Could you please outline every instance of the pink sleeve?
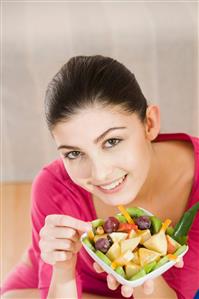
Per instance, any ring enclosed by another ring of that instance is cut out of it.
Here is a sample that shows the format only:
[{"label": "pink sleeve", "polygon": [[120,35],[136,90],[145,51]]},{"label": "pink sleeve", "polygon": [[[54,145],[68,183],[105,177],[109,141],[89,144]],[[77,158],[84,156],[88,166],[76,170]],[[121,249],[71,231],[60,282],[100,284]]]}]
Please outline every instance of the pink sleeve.
[{"label": "pink sleeve", "polygon": [[[38,263],[38,287],[41,291],[42,299],[45,299],[50,284],[52,272],[52,266],[43,262],[44,261],[40,258],[39,239],[39,233],[45,222],[45,217],[50,214],[64,214],[69,215],[74,217],[77,216],[75,212],[76,212],[75,200],[73,200],[74,194],[70,193],[70,188],[67,188],[66,181],[64,185],[62,180],[60,180],[46,169],[43,169],[37,177],[34,182],[32,189],[32,206],[31,210],[32,226],[32,239],[33,249],[37,257]],[[81,298],[81,284],[77,271],[76,274],[76,280],[78,292],[78,298]]]},{"label": "pink sleeve", "polygon": [[[199,212],[198,212],[190,231],[188,236],[188,240],[189,250],[184,258],[184,268],[180,269],[173,267],[163,275],[168,284],[175,290],[178,297],[178,299],[193,299],[196,293],[199,288]],[[194,147],[195,159],[195,170],[194,179],[190,196],[188,202],[187,209],[199,201],[199,139],[194,137],[188,137],[192,142]]]},{"label": "pink sleeve", "polygon": [[[32,185],[31,198],[31,208],[32,230],[32,245],[28,251],[32,266],[31,267],[22,263],[18,265],[11,272],[3,284],[1,290],[1,294],[14,289],[39,288],[41,295],[41,299],[46,299],[50,283],[51,282],[52,266],[44,263],[40,257],[39,240],[39,233],[44,224],[46,216],[50,214],[64,214],[79,217],[78,212],[78,200],[76,194],[74,193],[74,189],[67,188],[67,182],[63,182],[63,179],[53,175],[52,173],[48,171],[48,168],[43,168],[34,180]],[[81,298],[81,279],[76,271],[76,279],[78,294],[78,298]],[[58,172],[57,167],[54,172]]]}]

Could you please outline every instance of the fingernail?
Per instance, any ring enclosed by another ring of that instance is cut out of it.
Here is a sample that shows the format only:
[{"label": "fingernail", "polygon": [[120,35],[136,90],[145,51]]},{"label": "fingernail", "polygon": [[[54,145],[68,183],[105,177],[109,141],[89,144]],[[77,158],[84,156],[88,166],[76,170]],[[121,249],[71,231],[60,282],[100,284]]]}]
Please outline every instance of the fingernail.
[{"label": "fingernail", "polygon": [[132,287],[126,286],[126,285],[122,287],[122,295],[125,297],[131,297],[133,293],[133,291]]},{"label": "fingernail", "polygon": [[114,278],[110,275],[108,275],[107,278],[111,283],[115,281],[115,279],[112,279]]},{"label": "fingernail", "polygon": [[152,292],[153,294],[154,286],[153,281],[151,280],[147,281],[146,280],[144,287],[144,293],[147,295],[151,294]]},{"label": "fingernail", "polygon": [[107,278],[108,287],[112,290],[115,290],[116,289],[118,285],[117,286],[117,281],[110,275],[108,275]]},{"label": "fingernail", "polygon": [[181,259],[176,265],[177,268],[182,268],[184,265],[184,263]]}]

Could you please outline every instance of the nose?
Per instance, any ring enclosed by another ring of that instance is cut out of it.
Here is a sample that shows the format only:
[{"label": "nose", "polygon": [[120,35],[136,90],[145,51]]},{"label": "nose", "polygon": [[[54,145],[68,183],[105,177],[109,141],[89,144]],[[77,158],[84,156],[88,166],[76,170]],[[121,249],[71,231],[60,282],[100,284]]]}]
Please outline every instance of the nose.
[{"label": "nose", "polygon": [[97,185],[101,184],[110,180],[112,171],[112,168],[108,162],[109,161],[96,160],[92,162],[91,170],[92,184]]}]

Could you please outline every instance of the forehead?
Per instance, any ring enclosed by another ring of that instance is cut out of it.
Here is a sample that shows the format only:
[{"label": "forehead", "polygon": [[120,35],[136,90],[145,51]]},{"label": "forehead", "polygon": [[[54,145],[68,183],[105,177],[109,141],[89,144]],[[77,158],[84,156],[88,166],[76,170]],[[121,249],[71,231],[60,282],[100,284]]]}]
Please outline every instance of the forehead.
[{"label": "forehead", "polygon": [[112,127],[121,126],[128,126],[134,124],[138,121],[138,116],[134,113],[130,113],[132,114],[126,112],[120,108],[116,107],[108,107],[104,108],[100,107],[89,107],[80,110],[69,119],[65,122],[61,122],[56,125],[52,132],[55,138],[56,139],[67,140],[71,142],[73,140],[77,140],[77,138],[95,138],[106,130]]}]

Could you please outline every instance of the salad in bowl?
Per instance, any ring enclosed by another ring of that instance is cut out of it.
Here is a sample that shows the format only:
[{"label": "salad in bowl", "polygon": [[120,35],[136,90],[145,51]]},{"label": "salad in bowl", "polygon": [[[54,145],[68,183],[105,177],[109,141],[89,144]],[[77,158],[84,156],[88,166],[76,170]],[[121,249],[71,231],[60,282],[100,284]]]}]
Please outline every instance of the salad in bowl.
[{"label": "salad in bowl", "polygon": [[101,267],[105,271],[113,275],[121,284],[125,284],[134,287],[143,284],[146,280],[157,277],[172,267],[178,261],[180,257],[184,256],[188,250],[187,240],[188,238],[188,232],[191,226],[195,216],[199,208],[199,202],[187,210],[175,227],[172,226],[170,218],[163,221],[143,208],[137,207],[133,207],[125,209],[123,206],[119,206],[120,213],[105,219],[97,219],[92,222],[92,231],[85,233],[81,236],[81,241],[86,251]]}]

